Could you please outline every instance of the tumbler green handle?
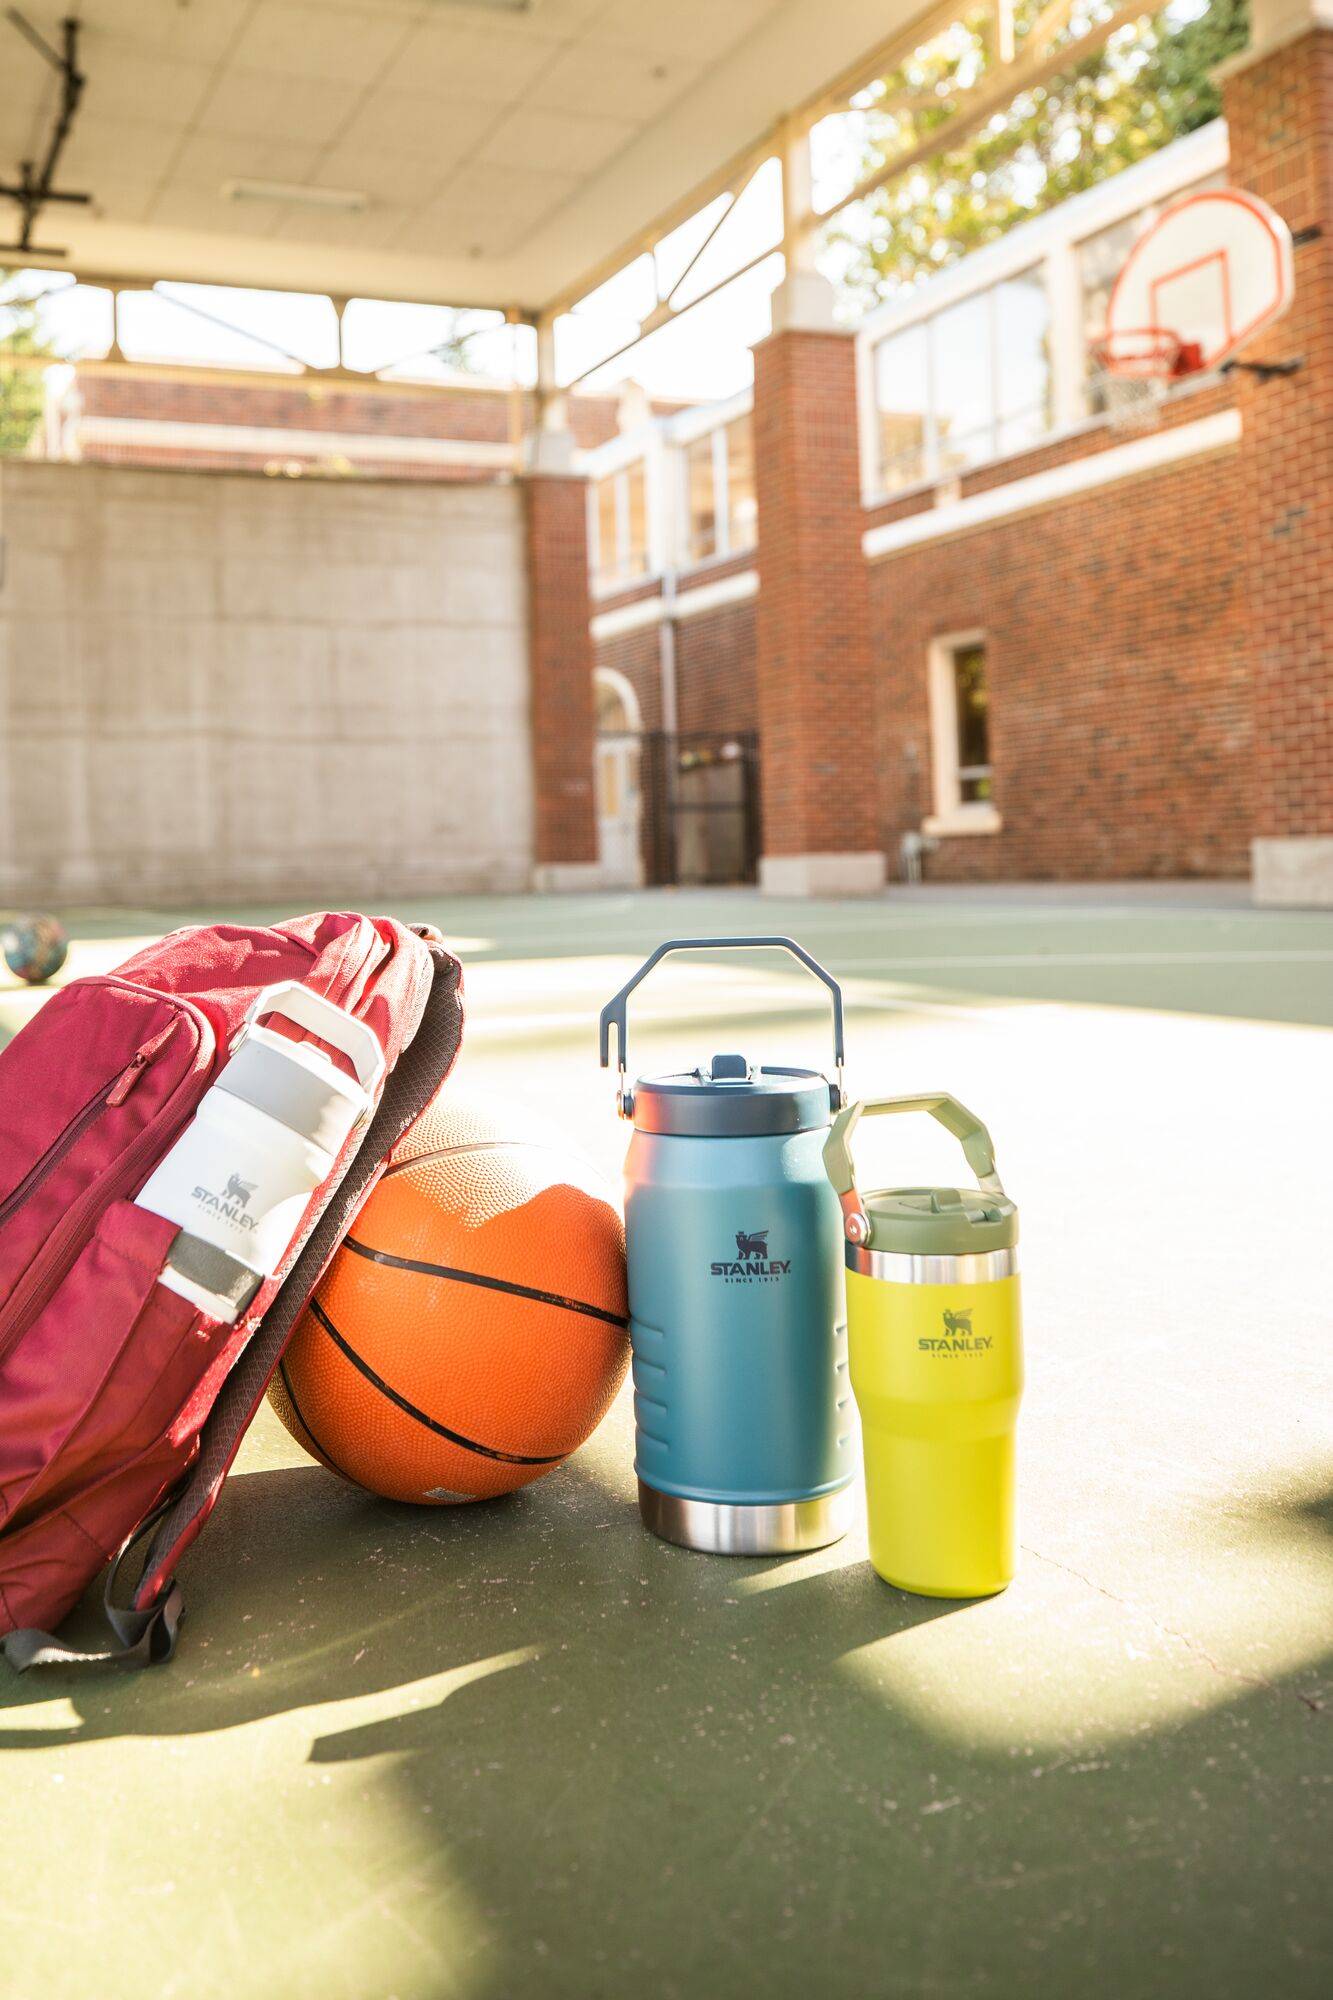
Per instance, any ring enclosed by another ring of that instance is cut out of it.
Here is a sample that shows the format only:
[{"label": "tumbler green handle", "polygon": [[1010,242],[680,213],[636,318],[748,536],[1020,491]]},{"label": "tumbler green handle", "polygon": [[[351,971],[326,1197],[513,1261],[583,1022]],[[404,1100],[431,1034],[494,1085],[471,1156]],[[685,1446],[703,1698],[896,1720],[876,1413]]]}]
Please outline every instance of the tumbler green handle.
[{"label": "tumbler green handle", "polygon": [[967,1161],[984,1193],[1003,1196],[989,1131],[979,1118],[948,1093],[925,1093],[914,1095],[857,1101],[846,1106],[836,1117],[823,1147],[824,1164],[843,1210],[845,1231],[850,1242],[865,1242],[869,1227],[856,1186],[850,1144],[853,1132],[862,1116],[923,1112],[929,1114],[961,1141]]}]

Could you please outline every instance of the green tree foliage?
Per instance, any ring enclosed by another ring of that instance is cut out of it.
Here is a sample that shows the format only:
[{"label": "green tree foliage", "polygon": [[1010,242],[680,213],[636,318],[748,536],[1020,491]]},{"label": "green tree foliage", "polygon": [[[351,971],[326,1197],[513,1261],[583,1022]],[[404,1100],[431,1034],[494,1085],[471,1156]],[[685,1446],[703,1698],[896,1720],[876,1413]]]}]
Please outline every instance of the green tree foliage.
[{"label": "green tree foliage", "polygon": [[[1248,38],[1248,0],[1216,0],[1196,19],[1182,19],[1173,7],[1120,31],[1104,46],[1045,83],[1020,95],[981,130],[890,183],[868,203],[859,223],[838,233],[846,262],[845,281],[864,302],[912,284],[1027,219],[1090,187],[1219,114],[1220,99],[1209,70]],[[991,15],[989,7],[972,11],[883,80],[866,110],[867,171],[945,127],[965,91],[987,70]],[[1110,9],[1096,0],[1079,0],[1063,38],[1073,42]],[[1015,35],[1018,54],[1044,10],[1045,0],[1015,0]]]},{"label": "green tree foliage", "polygon": [[11,365],[9,357],[57,358],[55,350],[43,340],[38,302],[12,283],[12,275],[0,268],[0,456],[22,453],[40,422],[43,409],[43,371],[31,364]]}]

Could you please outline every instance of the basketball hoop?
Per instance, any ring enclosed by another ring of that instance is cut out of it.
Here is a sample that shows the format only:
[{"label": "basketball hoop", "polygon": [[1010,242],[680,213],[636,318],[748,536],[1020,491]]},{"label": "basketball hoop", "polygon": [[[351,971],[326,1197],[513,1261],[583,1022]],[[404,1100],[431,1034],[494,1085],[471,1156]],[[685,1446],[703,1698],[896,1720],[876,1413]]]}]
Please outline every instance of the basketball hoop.
[{"label": "basketball hoop", "polygon": [[1153,426],[1173,383],[1226,367],[1257,335],[1288,311],[1293,296],[1294,270],[1290,233],[1284,221],[1256,196],[1233,188],[1211,188],[1187,194],[1167,206],[1133,244],[1108,299],[1105,332],[1091,344],[1094,386],[1113,426],[1130,431]]},{"label": "basketball hoop", "polygon": [[1091,343],[1094,379],[1110,421],[1116,428],[1132,430],[1149,427],[1155,423],[1172,382],[1199,371],[1203,357],[1198,343],[1184,341],[1173,331],[1157,327],[1112,329]]}]

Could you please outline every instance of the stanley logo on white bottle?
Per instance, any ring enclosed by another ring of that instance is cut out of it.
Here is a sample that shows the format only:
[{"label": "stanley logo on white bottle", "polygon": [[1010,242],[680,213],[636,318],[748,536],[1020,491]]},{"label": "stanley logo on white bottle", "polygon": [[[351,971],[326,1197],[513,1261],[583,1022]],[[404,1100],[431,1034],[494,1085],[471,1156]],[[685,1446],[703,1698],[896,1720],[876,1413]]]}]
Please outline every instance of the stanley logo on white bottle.
[{"label": "stanley logo on white bottle", "polygon": [[711,1275],[732,1283],[776,1282],[790,1273],[791,1261],[769,1258],[769,1228],[756,1231],[735,1231],[736,1256],[732,1259],[712,1261]]},{"label": "stanley logo on white bottle", "polygon": [[249,1182],[232,1172],[221,1194],[198,1184],[192,1190],[192,1199],[208,1213],[221,1217],[240,1231],[253,1231],[257,1226],[257,1219],[246,1212],[250,1198],[255,1192],[257,1183]]}]

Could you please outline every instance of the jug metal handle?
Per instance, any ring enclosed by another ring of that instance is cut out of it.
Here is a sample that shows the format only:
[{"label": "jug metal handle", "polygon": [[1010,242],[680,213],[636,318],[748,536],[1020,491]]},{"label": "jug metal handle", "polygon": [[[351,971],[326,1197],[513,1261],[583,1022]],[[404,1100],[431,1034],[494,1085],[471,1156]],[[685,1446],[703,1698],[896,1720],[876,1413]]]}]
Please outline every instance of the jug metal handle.
[{"label": "jug metal handle", "polygon": [[845,1238],[854,1245],[866,1242],[870,1228],[856,1185],[850,1146],[852,1135],[862,1116],[922,1112],[930,1114],[961,1142],[966,1159],[984,1193],[1003,1196],[1004,1191],[997,1171],[991,1137],[982,1121],[948,1093],[926,1093],[853,1102],[840,1112],[835,1119],[823,1148],[824,1164],[843,1210]]},{"label": "jug metal handle", "polygon": [[835,1110],[843,1105],[844,1033],[842,993],[839,984],[826,969],[792,939],[780,936],[733,937],[672,939],[660,945],[600,1013],[600,1061],[603,1068],[609,1067],[611,1027],[617,1028],[618,1105],[622,1115],[628,1116],[633,1105],[625,1086],[627,1055],[627,1007],[629,996],[651,970],[669,953],[685,950],[723,950],[761,948],[783,949],[795,957],[827,987],[832,997],[837,1094]]}]

